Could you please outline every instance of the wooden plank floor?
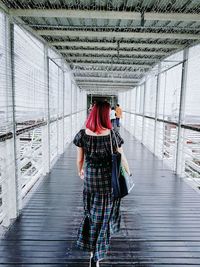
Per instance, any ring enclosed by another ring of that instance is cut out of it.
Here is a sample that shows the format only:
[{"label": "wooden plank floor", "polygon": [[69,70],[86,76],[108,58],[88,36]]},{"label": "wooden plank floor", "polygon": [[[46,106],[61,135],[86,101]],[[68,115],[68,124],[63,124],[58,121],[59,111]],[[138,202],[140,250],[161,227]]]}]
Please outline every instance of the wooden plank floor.
[{"label": "wooden plank floor", "polygon": [[[126,132],[122,130],[122,134],[126,141],[125,150],[131,167],[134,171],[136,185],[133,193],[124,199],[122,205],[122,227],[121,232],[112,238],[110,252],[107,258],[102,262],[101,266],[108,267],[142,266],[146,267],[157,266],[200,266],[200,195],[170,171],[143,146]],[[84,267],[88,266],[88,254],[77,249],[75,245],[77,230],[82,214],[82,183],[76,174],[75,163],[75,147],[71,145],[58,161],[49,176],[44,179],[24,209],[22,214],[6,235],[0,242],[0,266],[50,266],[59,266]]]}]

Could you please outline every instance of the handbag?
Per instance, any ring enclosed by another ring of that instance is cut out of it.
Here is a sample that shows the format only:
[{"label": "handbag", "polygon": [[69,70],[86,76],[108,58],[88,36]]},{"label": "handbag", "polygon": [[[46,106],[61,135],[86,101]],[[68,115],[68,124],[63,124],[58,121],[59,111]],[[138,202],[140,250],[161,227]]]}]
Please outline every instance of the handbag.
[{"label": "handbag", "polygon": [[119,148],[116,136],[114,131],[111,130],[110,135],[111,148],[112,162],[112,182],[111,180],[112,186],[112,190],[114,198],[122,198],[130,193],[132,189],[134,186],[133,176],[128,174],[124,167],[122,165],[122,157],[120,152],[116,151],[114,153],[113,147],[111,133],[112,132],[115,138],[117,149]]}]

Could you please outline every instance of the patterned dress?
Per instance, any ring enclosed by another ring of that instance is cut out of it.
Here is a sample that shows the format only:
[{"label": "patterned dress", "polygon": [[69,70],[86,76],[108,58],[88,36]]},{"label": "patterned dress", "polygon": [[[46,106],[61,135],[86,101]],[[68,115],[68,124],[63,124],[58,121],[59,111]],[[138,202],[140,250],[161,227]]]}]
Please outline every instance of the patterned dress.
[{"label": "patterned dress", "polygon": [[[102,136],[95,136],[87,135],[84,129],[81,129],[76,135],[73,141],[75,145],[84,149],[85,160],[84,185],[83,194],[84,214],[78,233],[77,246],[82,249],[89,251],[93,251],[95,261],[100,260],[104,258],[109,248],[110,238],[111,233],[119,232],[120,226],[120,199],[114,199],[112,195],[111,180],[111,152],[110,135]],[[123,140],[118,132],[116,130],[115,132],[119,147],[123,144]],[[111,134],[113,147],[116,150],[116,142],[113,134]]]}]

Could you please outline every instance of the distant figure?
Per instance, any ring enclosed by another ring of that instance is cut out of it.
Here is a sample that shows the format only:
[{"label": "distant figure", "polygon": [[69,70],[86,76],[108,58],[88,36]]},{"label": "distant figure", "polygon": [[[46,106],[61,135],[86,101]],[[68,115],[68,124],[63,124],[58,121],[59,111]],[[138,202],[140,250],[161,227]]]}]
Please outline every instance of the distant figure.
[{"label": "distant figure", "polygon": [[117,127],[120,127],[120,120],[122,117],[122,109],[121,109],[119,104],[117,104],[116,107],[115,111],[116,113],[116,123]]},{"label": "distant figure", "polygon": [[115,109],[113,106],[111,109],[110,116],[111,124],[112,122],[112,127],[114,128],[116,124],[116,114]]},{"label": "distant figure", "polygon": [[93,107],[92,103],[91,102],[88,110],[88,113],[90,113]]}]

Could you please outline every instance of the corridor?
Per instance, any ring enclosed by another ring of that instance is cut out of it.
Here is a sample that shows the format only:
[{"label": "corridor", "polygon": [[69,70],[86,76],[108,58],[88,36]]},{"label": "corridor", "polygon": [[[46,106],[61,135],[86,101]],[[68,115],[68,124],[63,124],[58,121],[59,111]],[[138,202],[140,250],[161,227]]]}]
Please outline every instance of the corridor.
[{"label": "corridor", "polygon": [[[0,0],[0,267],[89,267],[89,256],[76,248],[76,237],[82,214],[82,182],[76,174],[76,149],[72,142],[75,135],[85,123],[89,113],[97,107],[96,103],[100,100],[107,104],[107,123],[120,128],[120,132],[125,141],[124,148],[135,179],[135,186],[132,194],[123,199],[121,208],[122,218],[121,232],[113,236],[108,257],[101,262],[101,267],[152,267],[171,266],[175,267],[200,266],[200,95],[200,0],[22,0]],[[105,160],[104,154],[98,160],[101,166]]]},{"label": "corridor", "polygon": [[[181,179],[173,174],[167,167],[126,131],[123,128],[121,133],[125,141],[124,149],[135,177],[135,187],[132,193],[124,199],[121,210],[122,214],[122,220],[121,231],[112,238],[110,251],[108,257],[102,262],[101,267],[111,267],[140,266],[144,267],[159,266],[199,266],[200,258],[200,231],[199,227],[200,221],[199,209],[200,201],[199,193],[195,191]],[[88,266],[88,254],[77,249],[75,244],[76,236],[82,213],[81,181],[76,174],[75,161],[76,148],[72,144],[59,159],[51,171],[38,186],[19,218],[0,242],[0,266],[5,267],[17,266],[32,267],[57,267],[61,266],[84,267]]]}]

